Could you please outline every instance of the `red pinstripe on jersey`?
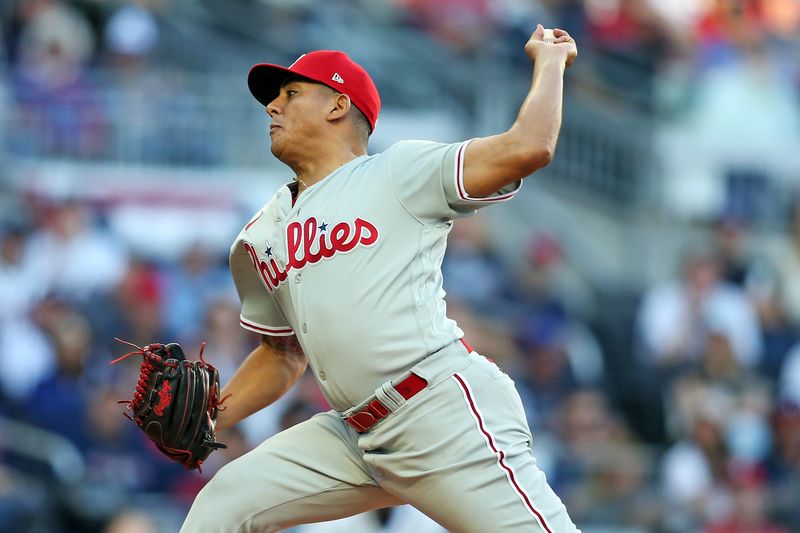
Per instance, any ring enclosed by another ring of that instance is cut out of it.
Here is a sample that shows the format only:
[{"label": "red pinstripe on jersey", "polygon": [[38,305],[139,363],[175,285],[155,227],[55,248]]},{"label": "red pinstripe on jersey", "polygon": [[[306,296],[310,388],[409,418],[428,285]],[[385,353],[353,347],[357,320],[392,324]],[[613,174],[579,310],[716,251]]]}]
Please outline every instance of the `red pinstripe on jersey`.
[{"label": "red pinstripe on jersey", "polygon": [[516,193],[518,189],[512,190],[511,192],[496,196],[482,197],[472,197],[466,192],[463,181],[464,154],[467,146],[471,141],[465,141],[459,146],[455,163],[455,171],[456,189],[460,199],[475,202],[498,202],[511,199]]},{"label": "red pinstripe on jersey", "polygon": [[284,336],[293,335],[294,331],[288,327],[270,327],[264,326],[248,321],[242,317],[240,317],[240,324],[245,328],[260,333],[273,336]]},{"label": "red pinstripe on jersey", "polygon": [[481,414],[474,400],[470,387],[464,378],[460,374],[456,373],[451,377],[456,381],[464,396],[465,400],[476,423],[486,442],[487,446],[496,456],[498,465],[504,472],[513,489],[518,495],[525,506],[547,533],[552,533],[540,512],[535,509],[529,496],[518,482],[514,470],[509,466],[505,460],[505,452],[497,448],[493,436],[488,430],[485,425]]},{"label": "red pinstripe on jersey", "polygon": [[263,211],[260,211],[255,217],[248,222],[244,229],[244,230],[248,230],[256,221],[260,219],[263,214]]}]

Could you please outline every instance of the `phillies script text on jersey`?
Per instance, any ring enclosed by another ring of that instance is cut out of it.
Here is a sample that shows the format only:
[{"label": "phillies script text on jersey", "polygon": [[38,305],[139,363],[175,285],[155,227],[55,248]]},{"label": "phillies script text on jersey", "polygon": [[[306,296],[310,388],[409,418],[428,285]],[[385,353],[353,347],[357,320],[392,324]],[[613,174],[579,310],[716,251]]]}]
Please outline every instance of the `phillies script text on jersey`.
[{"label": "phillies script text on jersey", "polygon": [[361,218],[356,218],[353,223],[339,222],[329,229],[326,223],[319,224],[315,217],[311,217],[302,222],[294,221],[287,225],[286,236],[288,262],[283,268],[279,266],[269,246],[266,251],[267,261],[259,259],[256,249],[251,243],[245,242],[244,247],[250,255],[254,267],[260,274],[271,292],[287,279],[290,270],[300,270],[308,264],[313,264],[332,257],[336,254],[350,252],[359,245],[370,247],[378,241],[379,233],[375,225]]}]

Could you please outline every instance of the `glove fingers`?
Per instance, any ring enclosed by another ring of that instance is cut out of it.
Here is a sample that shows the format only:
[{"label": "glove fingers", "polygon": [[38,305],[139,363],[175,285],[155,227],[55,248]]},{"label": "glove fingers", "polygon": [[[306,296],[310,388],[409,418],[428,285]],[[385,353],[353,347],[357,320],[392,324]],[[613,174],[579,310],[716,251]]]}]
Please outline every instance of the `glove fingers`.
[{"label": "glove fingers", "polygon": [[173,343],[165,345],[156,343],[144,347],[141,352],[144,357],[133,405],[134,420],[165,455],[191,469],[199,467],[212,451],[226,446],[215,442],[213,422],[217,417],[219,398],[219,380],[216,368],[202,361],[189,362],[185,360],[184,352],[178,344]]}]

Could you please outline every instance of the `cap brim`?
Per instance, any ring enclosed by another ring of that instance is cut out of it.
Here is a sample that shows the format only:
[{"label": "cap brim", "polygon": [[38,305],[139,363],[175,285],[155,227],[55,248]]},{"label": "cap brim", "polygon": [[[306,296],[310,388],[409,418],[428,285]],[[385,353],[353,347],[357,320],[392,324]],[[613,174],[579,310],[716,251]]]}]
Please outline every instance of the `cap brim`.
[{"label": "cap brim", "polygon": [[252,67],[248,75],[248,86],[251,93],[262,105],[266,106],[279,95],[281,83],[283,82],[289,74],[297,75],[289,69],[275,64],[257,64]]}]

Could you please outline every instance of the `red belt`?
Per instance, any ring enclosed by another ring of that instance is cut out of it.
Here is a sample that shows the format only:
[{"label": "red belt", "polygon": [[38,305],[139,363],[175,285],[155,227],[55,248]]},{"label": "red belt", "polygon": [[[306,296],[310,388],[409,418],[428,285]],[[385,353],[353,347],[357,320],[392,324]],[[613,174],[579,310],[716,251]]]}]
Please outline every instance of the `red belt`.
[{"label": "red belt", "polygon": [[[386,417],[391,411],[376,398],[367,404],[365,408],[349,416],[344,420],[359,433],[364,433],[371,427],[380,420]],[[408,400],[425,388],[427,384],[427,380],[413,373],[392,387],[405,399]]]},{"label": "red belt", "polygon": [[[367,404],[365,408],[349,416],[344,420],[359,433],[364,433],[371,427],[380,420],[386,417],[391,411],[376,398]],[[408,377],[393,386],[402,397],[407,400],[415,395],[425,388],[428,381],[412,372]],[[473,348],[462,338],[460,341],[468,352],[472,352]]]}]

